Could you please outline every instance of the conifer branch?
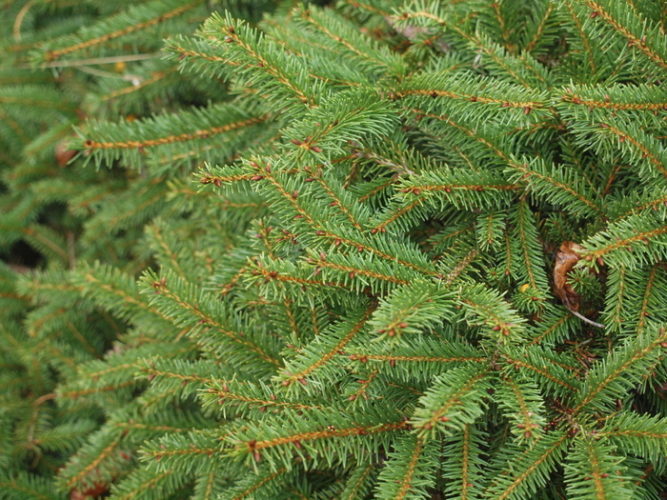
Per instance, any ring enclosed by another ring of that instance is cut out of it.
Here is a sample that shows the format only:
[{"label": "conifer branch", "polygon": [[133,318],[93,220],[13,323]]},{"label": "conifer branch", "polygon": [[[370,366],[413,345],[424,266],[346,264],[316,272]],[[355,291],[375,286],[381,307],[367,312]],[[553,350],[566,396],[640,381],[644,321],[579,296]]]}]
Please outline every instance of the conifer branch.
[{"label": "conifer branch", "polygon": [[342,438],[353,436],[364,436],[372,434],[398,431],[408,426],[407,422],[402,420],[397,422],[389,422],[376,425],[366,426],[355,426],[300,433],[282,436],[272,439],[255,441],[242,448],[235,449],[236,452],[246,451],[248,449],[253,452],[294,443],[299,443],[323,439]]},{"label": "conifer branch", "polygon": [[606,23],[616,32],[627,41],[627,45],[637,50],[663,68],[667,69],[667,56],[658,52],[657,47],[653,47],[653,41],[648,41],[644,35],[638,35],[632,28],[640,24],[641,21],[628,15],[630,11],[625,11],[626,17],[625,22],[620,21],[614,14],[610,8],[605,8],[607,2],[596,2],[592,0],[582,0],[591,11],[595,14],[595,18],[599,18]]},{"label": "conifer branch", "polygon": [[149,286],[155,293],[153,302],[164,310],[174,310],[174,321],[180,326],[190,326],[203,325],[204,328],[211,327],[230,341],[252,352],[262,360],[275,366],[281,366],[281,362],[256,343],[246,338],[243,332],[232,329],[215,317],[218,316],[207,302],[192,303],[191,301],[180,296],[178,292],[188,285],[176,279],[169,280],[169,282],[175,281],[175,289],[168,283],[166,278],[158,279],[154,277],[147,277],[146,281],[152,281]]},{"label": "conifer branch", "polygon": [[590,405],[599,405],[604,404],[604,398],[612,394],[621,394],[625,392],[631,380],[635,379],[648,364],[657,356],[662,356],[661,350],[666,349],[664,345],[667,341],[667,332],[663,328],[638,338],[613,352],[608,356],[605,365],[601,365],[589,373],[583,387],[576,404],[572,409],[572,414],[576,415]]},{"label": "conifer branch", "polygon": [[[288,2],[172,0],[23,2],[2,4],[22,41],[8,43],[0,68],[0,378],[5,386],[0,424],[0,497],[165,499],[318,498],[432,499],[657,498],[664,488],[667,445],[664,393],[667,262],[665,129],[667,49],[662,9],[654,0],[573,0],[525,2],[429,2],[422,0],[347,0],[337,5],[295,7]],[[601,316],[605,330],[596,329],[588,317]],[[165,44],[165,61],[154,51]]]},{"label": "conifer branch", "polygon": [[[374,308],[369,308],[363,314],[358,321],[351,325],[346,324],[342,325],[345,329],[345,334],[339,338],[337,342],[330,348],[326,347],[323,353],[319,345],[313,348],[316,354],[313,360],[315,362],[298,363],[298,359],[294,366],[288,365],[288,375],[281,380],[281,385],[288,386],[297,381],[305,386],[307,383],[307,377],[327,363],[335,356],[340,354],[346,346],[363,328],[373,312]],[[332,343],[327,341],[326,344]]]},{"label": "conifer branch", "polygon": [[514,457],[518,463],[514,464],[513,471],[504,471],[487,492],[488,495],[492,495],[499,500],[503,500],[515,497],[517,493],[521,496],[534,492],[537,488],[537,484],[543,484],[546,479],[547,471],[553,468],[558,456],[562,455],[568,434],[560,433],[541,441],[539,445],[518,457]]},{"label": "conifer branch", "polygon": [[202,130],[197,130],[191,133],[186,133],[162,137],[155,139],[140,141],[132,141],[102,142],[91,140],[86,140],[85,145],[86,149],[92,151],[96,149],[131,149],[148,148],[178,142],[190,141],[196,139],[209,138],[209,137],[259,123],[265,120],[267,116],[252,118],[238,122]]},{"label": "conifer branch", "polygon": [[[51,49],[45,52],[44,57],[47,63],[68,54],[106,43],[111,40],[152,27],[158,24],[180,15],[188,11],[201,4],[202,0],[196,0],[183,5],[171,1],[166,4],[158,4],[154,5],[164,8],[164,12],[160,12],[157,16],[142,20],[136,23],[113,29],[114,24],[118,23],[122,18],[113,19],[108,22],[108,25],[111,30],[105,30],[106,26],[94,27],[90,29],[92,33],[96,28],[107,32],[98,36],[87,39],[83,36],[75,43],[63,47]],[[137,16],[137,21],[143,17],[139,8],[128,16]],[[147,11],[152,13],[151,9]]]}]

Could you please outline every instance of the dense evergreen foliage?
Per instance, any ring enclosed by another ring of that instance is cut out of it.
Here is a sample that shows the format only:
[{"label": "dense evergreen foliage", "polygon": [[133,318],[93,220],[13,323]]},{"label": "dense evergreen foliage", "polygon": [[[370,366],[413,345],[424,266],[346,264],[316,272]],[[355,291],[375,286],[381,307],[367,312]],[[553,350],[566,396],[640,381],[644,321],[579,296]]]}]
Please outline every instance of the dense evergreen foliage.
[{"label": "dense evergreen foliage", "polygon": [[343,0],[334,6],[294,2],[174,0],[134,1],[8,0],[0,3],[3,59],[0,65],[0,248],[0,499],[299,499],[660,499],[667,488],[667,402],[667,3],[663,0],[600,0],[460,1]]}]

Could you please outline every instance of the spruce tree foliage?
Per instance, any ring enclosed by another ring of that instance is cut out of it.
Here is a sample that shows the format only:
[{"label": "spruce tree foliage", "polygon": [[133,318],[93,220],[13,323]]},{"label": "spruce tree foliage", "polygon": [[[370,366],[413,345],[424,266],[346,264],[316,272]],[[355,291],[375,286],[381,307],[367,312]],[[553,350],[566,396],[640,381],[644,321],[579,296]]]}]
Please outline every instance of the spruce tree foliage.
[{"label": "spruce tree foliage", "polygon": [[[45,255],[44,270],[23,273],[3,267],[3,378],[12,386],[2,418],[2,496],[13,498],[107,495],[115,499],[245,498],[392,499],[659,499],[667,486],[667,409],[665,402],[667,331],[667,86],[667,5],[659,0],[536,0],[528,2],[341,1],[337,6],[278,4],[259,21],[261,4],[217,5],[165,1],[118,3],[114,12],[96,2],[15,4],[8,32],[40,13],[54,24],[35,21],[35,44],[7,66],[8,78],[41,79],[2,84],[0,110],[29,127],[35,139],[20,148],[8,119],[0,129],[7,152],[1,222],[5,246],[22,239]],[[163,46],[163,58],[126,64],[143,79],[113,88],[97,69],[63,83],[44,69],[78,58],[154,52]],[[41,154],[74,126],[77,160],[53,174]],[[576,264],[563,276],[553,274],[565,242],[577,242]],[[16,112],[19,97],[52,104],[44,113]],[[61,260],[52,242],[66,234]],[[171,80],[148,83],[155,70]],[[54,211],[52,201],[67,201],[67,210]],[[76,206],[86,187],[92,202]],[[81,28],[80,15],[99,20]]]},{"label": "spruce tree foliage", "polygon": [[[197,115],[207,103],[225,100],[227,89],[204,78],[179,73],[176,64],[162,59],[160,52],[164,37],[190,34],[214,11],[229,7],[237,16],[257,21],[269,3],[151,1],[129,2],[59,1],[8,1],[0,3],[0,194],[0,444],[0,498],[87,498],[108,490],[108,481],[114,474],[111,466],[89,473],[91,484],[81,488],[74,484],[57,492],[53,484],[54,476],[106,418],[104,407],[92,405],[69,406],[56,403],[56,387],[62,380],[76,380],[78,367],[100,361],[124,344],[125,314],[112,315],[87,298],[72,280],[71,272],[86,262],[102,261],[131,276],[152,265],[153,258],[143,238],[145,223],[176,209],[184,200],[166,200],[173,190],[191,191],[167,170],[161,177],[147,177],[141,168],[117,164],[101,170],[85,167],[84,157],[69,144],[89,117],[130,122],[159,113],[182,111]],[[159,229],[154,226],[151,235],[160,239]],[[123,463],[121,453],[109,458]],[[176,159],[168,157],[169,165],[176,165]]]}]

